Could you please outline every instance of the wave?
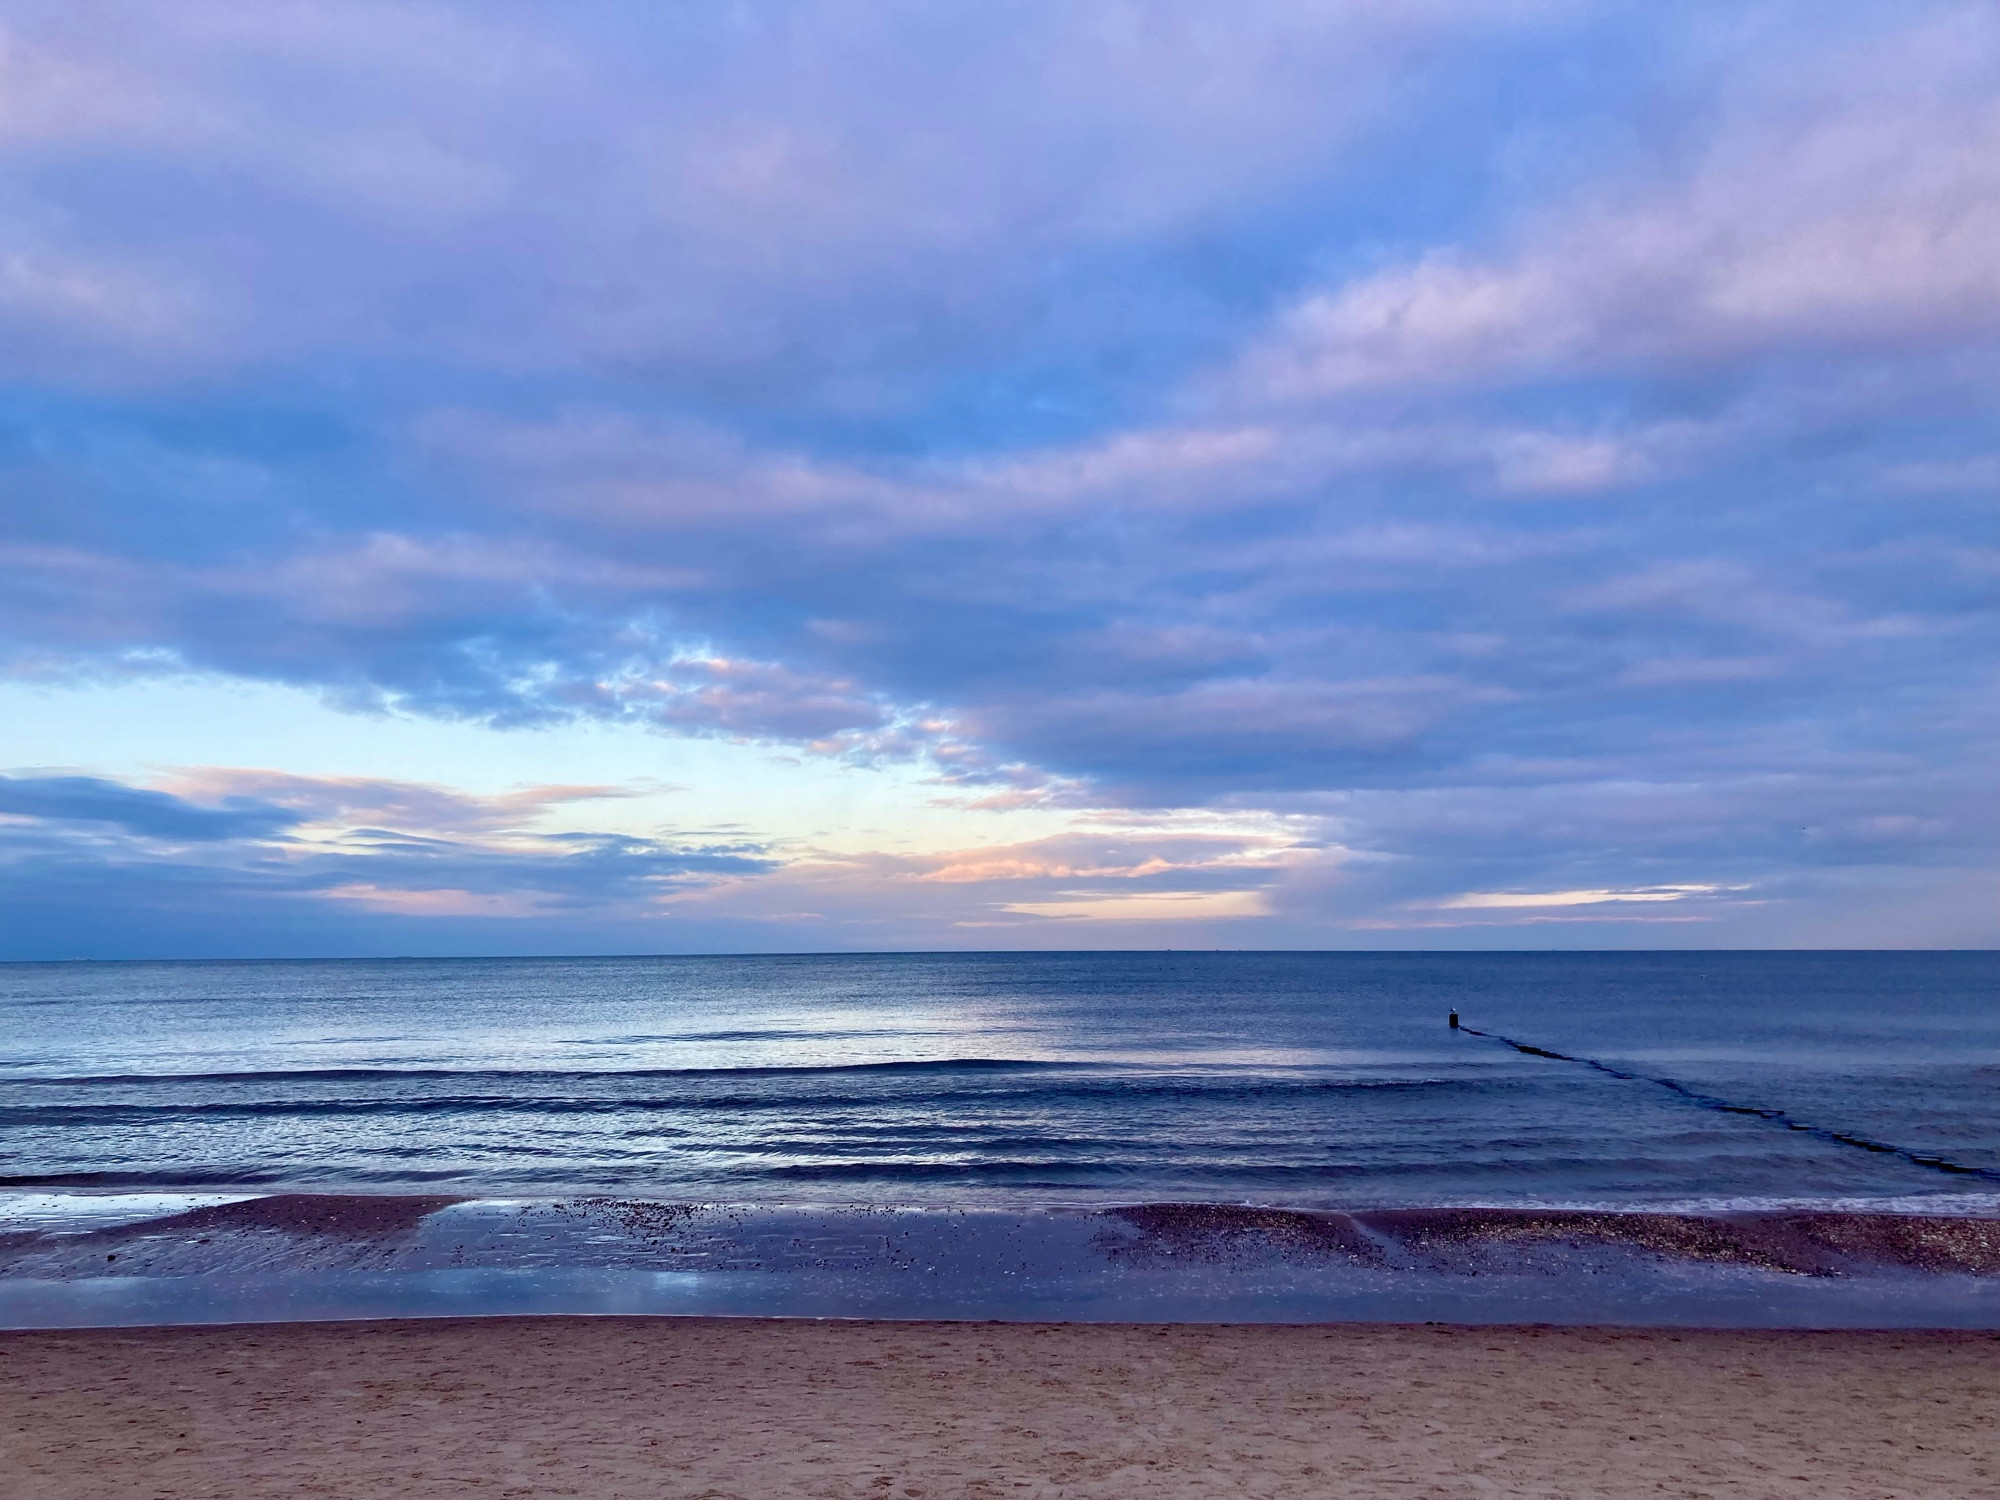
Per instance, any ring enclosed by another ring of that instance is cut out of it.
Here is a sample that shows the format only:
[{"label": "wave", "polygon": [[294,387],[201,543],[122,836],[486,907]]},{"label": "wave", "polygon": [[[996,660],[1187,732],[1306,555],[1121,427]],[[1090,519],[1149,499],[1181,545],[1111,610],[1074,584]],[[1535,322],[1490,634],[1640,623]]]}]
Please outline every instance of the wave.
[{"label": "wave", "polygon": [[[395,1094],[382,1096],[269,1098],[0,1105],[0,1127],[138,1126],[192,1119],[483,1114],[592,1115],[780,1110],[824,1112],[859,1107],[944,1105],[964,1093],[931,1087],[902,1098],[852,1092],[694,1093],[676,1095],[576,1094]],[[1008,1092],[1011,1104],[1189,1102],[1210,1104],[1358,1093],[1484,1092],[1492,1086],[1477,1080],[1135,1080],[1099,1074],[1066,1084],[1030,1083]],[[546,1083],[544,1075],[518,1075]]]},{"label": "wave", "polygon": [[[1004,1189],[1015,1195],[1084,1193],[1096,1200],[1119,1197],[1167,1177],[1180,1189],[1201,1192],[1258,1192],[1308,1199],[1375,1189],[1390,1181],[1407,1186],[1451,1176],[1449,1168],[1433,1164],[1396,1165],[1340,1161],[1304,1164],[1181,1162],[1164,1171],[1151,1155],[1122,1159],[1109,1155],[1115,1143],[1012,1139],[978,1143],[993,1154],[967,1159],[960,1139],[944,1137],[926,1144],[942,1153],[931,1159],[907,1160],[908,1143],[850,1148],[836,1159],[775,1161],[770,1157],[793,1153],[797,1144],[742,1150],[737,1160],[684,1185],[702,1197],[746,1195],[753,1200],[815,1187],[852,1192],[873,1188],[932,1189]],[[0,1175],[0,1190],[251,1189],[330,1179],[331,1173],[302,1173],[295,1167],[100,1168]],[[561,1162],[545,1170],[525,1166],[545,1154],[517,1144],[504,1152],[508,1164],[464,1163],[432,1167],[346,1168],[336,1175],[341,1184],[372,1183],[387,1191],[438,1183],[464,1184],[470,1191],[496,1191],[506,1184],[532,1194],[559,1192],[579,1178],[573,1167]],[[588,1182],[629,1192],[657,1191],[663,1174],[651,1156],[621,1164],[593,1163]],[[1078,1145],[1106,1148],[1096,1153],[1060,1150]],[[1044,1147],[1035,1155],[1011,1154]]]},{"label": "wave", "polygon": [[993,1058],[954,1058],[838,1064],[759,1065],[664,1068],[579,1069],[321,1068],[138,1074],[100,1074],[11,1078],[4,1081],[5,1088],[48,1087],[175,1086],[185,1085],[320,1082],[535,1080],[557,1081],[734,1076],[818,1076],[848,1074],[910,1074],[1000,1071],[1105,1071],[1127,1066],[1113,1062]]},{"label": "wave", "polygon": [[[277,1167],[238,1168],[103,1169],[0,1175],[0,1190],[87,1190],[91,1191],[148,1190],[177,1193],[216,1190],[230,1191],[282,1186],[298,1180],[298,1172]],[[423,1184],[461,1182],[468,1174],[456,1169],[406,1170],[387,1173],[350,1172],[344,1175],[349,1181],[382,1183],[386,1188],[405,1188]],[[393,1191],[383,1196],[401,1196]]]},{"label": "wave", "polygon": [[827,1030],[808,1028],[738,1029],[565,1038],[566,1044],[610,1046],[673,1043],[755,1042],[763,1041],[810,1042],[881,1040],[890,1036],[904,1041],[912,1038],[947,1036],[953,1033],[937,1030],[899,1029]]},{"label": "wave", "polygon": [[276,1185],[284,1181],[287,1174],[277,1169],[136,1169],[109,1169],[0,1175],[0,1189],[156,1189],[174,1191]]}]

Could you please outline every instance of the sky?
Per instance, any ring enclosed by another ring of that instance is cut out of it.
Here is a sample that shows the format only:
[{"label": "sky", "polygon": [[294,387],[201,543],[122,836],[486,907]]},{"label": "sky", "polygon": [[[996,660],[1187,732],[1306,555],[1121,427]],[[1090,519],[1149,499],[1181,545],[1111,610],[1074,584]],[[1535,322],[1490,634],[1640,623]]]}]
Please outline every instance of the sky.
[{"label": "sky", "polygon": [[1985,2],[1592,4],[1582,0],[1023,0],[1002,4],[427,0],[0,1],[0,959],[921,949],[1995,947],[2000,935],[2000,12]]}]

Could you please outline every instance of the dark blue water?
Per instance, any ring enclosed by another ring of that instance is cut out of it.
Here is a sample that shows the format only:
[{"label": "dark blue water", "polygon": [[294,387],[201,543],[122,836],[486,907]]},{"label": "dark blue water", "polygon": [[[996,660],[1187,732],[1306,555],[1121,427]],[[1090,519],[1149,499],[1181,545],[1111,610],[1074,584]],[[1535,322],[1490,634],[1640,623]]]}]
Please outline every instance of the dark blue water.
[{"label": "dark blue water", "polygon": [[[1974,1209],[2000,1205],[2000,956],[1987,953],[1376,955],[1197,953],[26,965],[0,965],[0,1187],[17,1205],[57,1194],[297,1189],[531,1197],[591,1193],[738,1203],[1000,1205],[1188,1200],[1350,1208],[1426,1204],[1911,1204]],[[1524,1052],[1444,1025],[1452,1007],[1472,1026],[1634,1076]]]}]

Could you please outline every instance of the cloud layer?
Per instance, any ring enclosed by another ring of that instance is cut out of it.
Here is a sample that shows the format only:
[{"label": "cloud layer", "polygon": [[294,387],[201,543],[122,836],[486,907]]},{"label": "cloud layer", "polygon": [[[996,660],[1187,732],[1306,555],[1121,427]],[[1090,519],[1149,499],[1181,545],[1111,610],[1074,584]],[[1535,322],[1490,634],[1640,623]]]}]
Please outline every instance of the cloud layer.
[{"label": "cloud layer", "polygon": [[[1072,809],[1091,852],[1018,843],[847,867],[770,828],[752,849],[517,833],[404,804],[370,824],[331,790],[34,775],[0,784],[5,833],[81,891],[97,876],[137,910],[193,869],[329,923],[512,916],[547,934],[652,933],[668,888],[675,946],[973,941],[982,928],[1149,933],[1182,919],[1276,943],[1533,926],[1700,918],[1713,941],[1834,941],[1868,910],[1865,941],[1991,943],[2000,362],[2000,26],[1987,6],[1354,4],[1031,4],[974,16],[948,6],[277,4],[11,6],[0,44],[0,333],[9,351],[0,422],[0,664],[49,683],[197,670],[308,687],[342,703],[525,727],[601,717],[932,768],[943,796]],[[1138,852],[1104,849],[1103,819],[1182,819]],[[1226,821],[1200,859],[1172,841]]]}]

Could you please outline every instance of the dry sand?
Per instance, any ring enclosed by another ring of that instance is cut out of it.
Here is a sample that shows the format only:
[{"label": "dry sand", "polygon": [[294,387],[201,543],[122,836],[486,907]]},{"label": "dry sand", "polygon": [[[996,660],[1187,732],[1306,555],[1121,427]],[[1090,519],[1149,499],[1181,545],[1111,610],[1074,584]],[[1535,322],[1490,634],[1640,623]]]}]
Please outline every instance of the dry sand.
[{"label": "dry sand", "polygon": [[2000,1334],[1695,1332],[1361,1326],[1106,1326],[548,1318],[0,1334],[0,1491],[9,1498],[222,1496],[1429,1496],[1433,1495],[1939,1497],[2000,1496]]}]

